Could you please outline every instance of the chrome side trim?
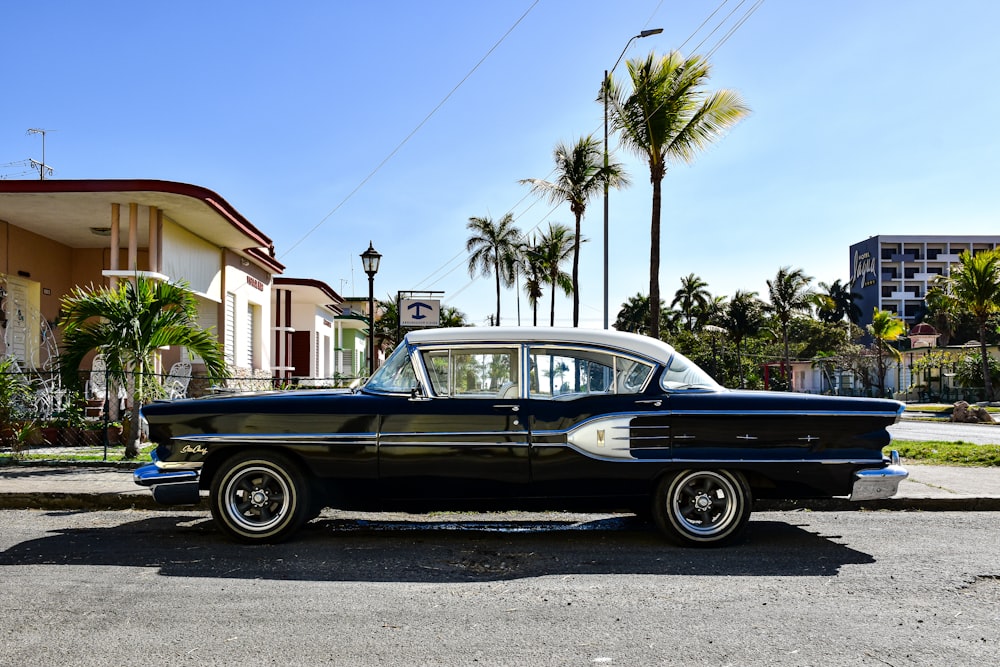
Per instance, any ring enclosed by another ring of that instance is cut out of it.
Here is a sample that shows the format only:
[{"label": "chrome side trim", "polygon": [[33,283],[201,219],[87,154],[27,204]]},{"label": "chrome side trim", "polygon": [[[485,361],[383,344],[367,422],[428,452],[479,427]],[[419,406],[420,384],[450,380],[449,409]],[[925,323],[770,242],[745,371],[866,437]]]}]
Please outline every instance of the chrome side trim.
[{"label": "chrome side trim", "polygon": [[436,448],[453,447],[529,447],[528,441],[489,441],[481,440],[459,441],[448,441],[444,442],[438,441],[406,440],[394,440],[389,442],[380,441],[380,447],[432,447]]},{"label": "chrome side trim", "polygon": [[898,414],[896,411],[889,412],[877,411],[864,412],[854,411],[826,411],[822,410],[810,411],[766,410],[756,410],[749,412],[742,410],[670,410],[662,414],[673,416],[730,416],[734,415],[744,417],[769,416],[794,416],[817,417],[869,417],[896,418]]},{"label": "chrome side trim", "polygon": [[376,433],[353,433],[349,434],[337,433],[282,434],[259,434],[233,433],[223,434],[215,433],[213,434],[198,434],[179,436],[172,439],[176,442],[209,443],[223,443],[232,441],[239,442],[305,442],[339,440],[359,441],[370,440],[375,441]]}]

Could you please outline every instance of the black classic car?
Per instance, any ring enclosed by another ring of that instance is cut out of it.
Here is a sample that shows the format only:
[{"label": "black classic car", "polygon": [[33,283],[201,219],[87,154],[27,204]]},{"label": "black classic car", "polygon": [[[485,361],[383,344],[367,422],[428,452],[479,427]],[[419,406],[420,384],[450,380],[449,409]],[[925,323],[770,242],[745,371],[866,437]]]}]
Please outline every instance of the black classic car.
[{"label": "black classic car", "polygon": [[157,402],[142,409],[155,449],[152,463],[137,470],[134,478],[164,504],[194,504],[206,488],[214,520],[226,535],[249,543],[284,540],[325,507],[372,510],[509,509],[632,511],[651,516],[666,535],[682,545],[715,546],[734,541],[745,532],[754,498],[808,498],[842,496],[863,500],[891,497],[907,474],[894,451],[888,459],[881,453],[890,440],[886,427],[898,420],[904,406],[896,401],[726,389],[669,345],[647,337],[607,331],[496,327],[429,330],[409,334],[365,385],[354,391],[283,391]]}]

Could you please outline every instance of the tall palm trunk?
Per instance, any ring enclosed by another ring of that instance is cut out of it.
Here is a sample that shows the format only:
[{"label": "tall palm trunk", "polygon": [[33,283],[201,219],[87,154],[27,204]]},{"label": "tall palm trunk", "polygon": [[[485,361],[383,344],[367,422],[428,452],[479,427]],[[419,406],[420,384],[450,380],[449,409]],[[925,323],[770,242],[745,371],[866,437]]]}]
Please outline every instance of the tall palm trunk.
[{"label": "tall palm trunk", "polygon": [[740,388],[743,389],[745,388],[744,372],[742,365],[742,337],[736,341],[736,347],[737,363],[739,375]]},{"label": "tall palm trunk", "polygon": [[792,391],[793,389],[793,378],[790,367],[790,353],[788,335],[788,325],[786,322],[782,327],[784,352],[784,362],[782,370],[783,377],[786,381],[787,390]]},{"label": "tall palm trunk", "polygon": [[496,261],[495,266],[494,273],[496,277],[496,317],[495,326],[500,326],[500,310],[501,288],[501,284],[500,263]]},{"label": "tall palm trunk", "polygon": [[981,319],[979,329],[982,367],[983,371],[985,398],[986,401],[993,401],[993,394],[991,377],[987,354],[986,331],[986,321]]},{"label": "tall palm trunk", "polygon": [[574,251],[572,273],[571,277],[573,293],[573,328],[579,327],[579,261],[581,237],[581,222],[582,214],[576,212],[575,219],[575,228]]},{"label": "tall palm trunk", "polygon": [[552,282],[550,314],[550,326],[554,327],[555,311],[555,302],[556,280],[556,276],[552,276]]},{"label": "tall palm trunk", "polygon": [[651,179],[653,188],[652,201],[650,251],[650,287],[649,291],[650,317],[649,324],[650,336],[656,339],[660,339],[660,315],[658,305],[660,301],[659,275],[660,269],[660,231],[661,227],[662,175],[659,179],[655,176]]}]

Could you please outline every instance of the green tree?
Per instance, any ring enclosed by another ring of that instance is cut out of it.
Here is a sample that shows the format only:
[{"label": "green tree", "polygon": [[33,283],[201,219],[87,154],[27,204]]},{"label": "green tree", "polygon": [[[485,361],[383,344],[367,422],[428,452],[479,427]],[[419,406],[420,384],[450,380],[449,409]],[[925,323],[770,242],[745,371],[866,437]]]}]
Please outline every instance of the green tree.
[{"label": "green tree", "polygon": [[934,279],[925,296],[925,307],[919,320],[933,326],[940,336],[938,340],[940,345],[946,347],[958,332],[961,324],[961,313],[957,312],[949,291],[948,276],[941,275]]},{"label": "green tree", "polygon": [[468,265],[470,277],[474,277],[478,273],[485,277],[494,275],[496,283],[496,325],[500,326],[501,285],[509,287],[514,283],[516,273],[517,249],[521,242],[521,233],[515,225],[512,214],[508,213],[495,223],[490,217],[471,217],[466,227],[473,233],[467,240],[466,249],[470,254]]},{"label": "green tree", "polygon": [[521,179],[519,183],[531,185],[532,192],[547,196],[552,203],[567,201],[575,218],[575,228],[571,279],[573,298],[573,327],[579,326],[579,259],[582,236],[581,223],[590,199],[603,191],[605,184],[616,189],[630,184],[621,163],[612,162],[605,166],[602,144],[592,136],[581,137],[573,146],[559,142],[552,153],[556,164],[556,179],[553,183],[542,179]]},{"label": "green tree", "polygon": [[159,384],[154,374],[155,353],[160,347],[177,346],[187,348],[192,355],[201,358],[210,379],[220,379],[226,376],[226,368],[220,343],[213,332],[203,329],[197,324],[198,310],[196,297],[185,283],[159,282],[140,275],[111,287],[76,288],[62,299],[62,318],[63,342],[59,360],[59,367],[65,383],[72,389],[81,386],[79,368],[86,355],[93,351],[103,354],[110,377],[128,387],[133,411],[125,452],[126,459],[138,456],[139,436],[138,408],[158,392]]},{"label": "green tree", "polygon": [[618,313],[613,328],[619,331],[648,335],[649,315],[649,298],[638,292],[636,295],[628,298],[622,305]]},{"label": "green tree", "polygon": [[681,278],[681,287],[676,291],[670,307],[679,306],[679,310],[686,323],[686,328],[690,331],[694,331],[699,314],[708,310],[713,298],[707,288],[707,283],[693,273]]},{"label": "green tree", "polygon": [[789,325],[793,316],[804,312],[808,312],[814,301],[813,294],[809,289],[809,285],[812,279],[800,269],[793,270],[789,267],[781,267],[773,280],[767,280],[770,304],[768,309],[777,319],[781,333],[783,346],[783,376],[787,381],[789,389],[793,389],[791,378],[788,374],[790,367],[789,332]]},{"label": "green tree", "polygon": [[817,315],[822,321],[832,323],[840,322],[846,317],[852,324],[858,324],[861,316],[861,310],[856,302],[863,299],[861,295],[852,291],[849,285],[842,284],[838,278],[831,285],[820,281],[819,286],[821,290],[816,296],[818,305]]},{"label": "green tree", "polygon": [[1000,311],[1000,252],[993,250],[972,254],[964,250],[959,257],[959,264],[953,268],[950,275],[943,283],[944,300],[951,303],[950,310],[968,313],[973,316],[978,326],[983,383],[987,400],[993,400],[992,380],[988,363],[987,334],[987,324],[991,316]]},{"label": "green tree", "polygon": [[900,351],[890,343],[894,342],[906,333],[905,323],[893,313],[875,308],[873,312],[872,323],[866,327],[873,340],[873,344],[876,354],[876,362],[877,384],[880,396],[885,394],[885,378],[888,368],[888,360],[892,359],[898,363],[903,359]]},{"label": "green tree", "polygon": [[764,305],[758,300],[756,292],[748,291],[737,291],[725,309],[721,324],[728,332],[736,347],[738,372],[739,376],[740,388],[745,388],[745,381],[742,358],[742,350],[745,339],[757,335],[764,323]]},{"label": "green tree", "polygon": [[538,326],[538,305],[543,295],[543,286],[546,280],[545,273],[538,247],[538,239],[534,235],[521,244],[518,250],[519,266],[519,272],[526,278],[523,288],[533,311],[533,326]]},{"label": "green tree", "polygon": [[[975,388],[983,385],[983,360],[980,352],[962,355],[954,364],[955,380],[958,385],[967,388]],[[987,361],[991,386],[996,386],[1000,379],[1000,360],[988,354]]]},{"label": "green tree", "polygon": [[572,281],[570,275],[561,269],[562,265],[571,255],[575,246],[575,240],[572,231],[566,225],[549,223],[548,230],[542,234],[535,249],[544,280],[551,288],[550,326],[554,326],[555,320],[555,303],[556,287],[561,288],[566,295],[572,293]]},{"label": "green tree", "polygon": [[[652,203],[650,235],[650,281],[649,298],[651,303],[660,303],[659,271],[660,264],[662,181],[667,171],[668,162],[692,163],[698,154],[748,114],[749,110],[735,91],[725,89],[709,92],[705,88],[710,75],[710,64],[705,58],[696,55],[685,58],[676,51],[662,57],[651,54],[644,60],[626,61],[632,86],[628,90],[610,79],[608,86],[611,121],[624,146],[647,161],[652,187]],[[658,314],[650,313],[650,330],[651,337],[659,337],[660,323]]]}]

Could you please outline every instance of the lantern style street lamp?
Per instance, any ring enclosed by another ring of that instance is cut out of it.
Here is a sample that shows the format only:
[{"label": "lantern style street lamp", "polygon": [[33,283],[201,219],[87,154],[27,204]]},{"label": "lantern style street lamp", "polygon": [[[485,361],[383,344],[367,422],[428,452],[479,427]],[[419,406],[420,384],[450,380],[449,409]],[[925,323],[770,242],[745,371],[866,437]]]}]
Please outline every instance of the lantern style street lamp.
[{"label": "lantern style street lamp", "polygon": [[374,360],[374,277],[379,269],[380,260],[382,255],[374,249],[371,240],[369,247],[361,256],[363,268],[369,279],[369,297],[368,301],[369,315],[369,343],[368,347],[369,357],[369,378],[373,374],[375,369]]},{"label": "lantern style street lamp", "polygon": [[[609,186],[605,179],[603,190],[604,199],[603,222],[604,249],[603,262],[604,285],[603,304],[603,329],[609,329]],[[609,164],[608,137],[608,89],[610,82],[610,77],[631,44],[637,39],[659,34],[663,32],[662,28],[644,30],[630,38],[615,64],[610,70],[605,70],[602,87],[603,91],[604,115],[604,166],[606,171]]]}]

